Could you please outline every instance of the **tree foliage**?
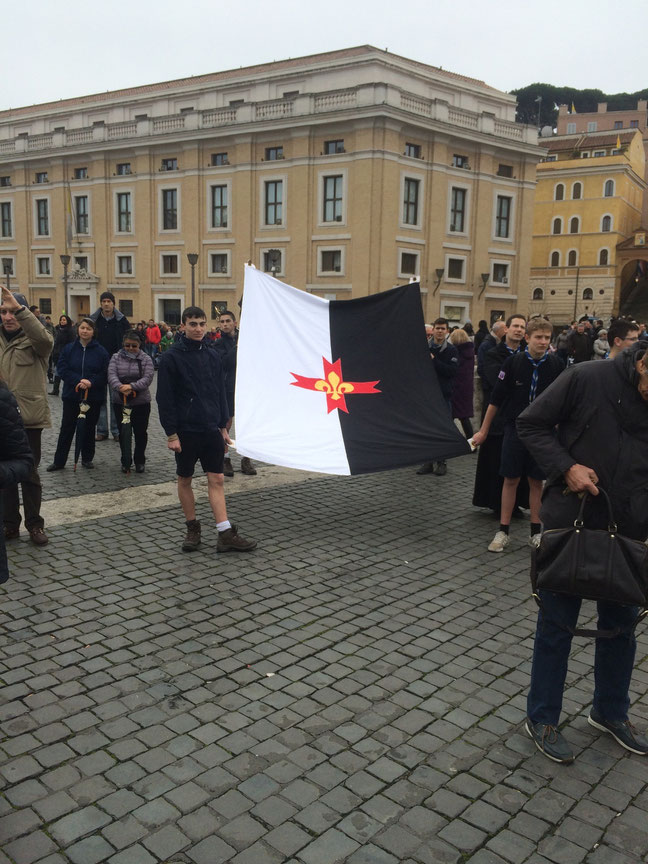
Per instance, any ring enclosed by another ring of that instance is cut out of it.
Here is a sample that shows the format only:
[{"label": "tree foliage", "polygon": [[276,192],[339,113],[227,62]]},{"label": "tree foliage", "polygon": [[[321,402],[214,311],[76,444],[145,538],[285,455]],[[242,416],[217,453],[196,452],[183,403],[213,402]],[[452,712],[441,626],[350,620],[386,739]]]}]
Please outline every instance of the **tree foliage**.
[{"label": "tree foliage", "polygon": [[[632,93],[605,94],[600,89],[579,89],[565,86],[560,87],[545,83],[536,83],[510,91],[518,98],[516,118],[518,122],[535,125],[556,127],[559,104],[574,105],[577,113],[596,112],[598,102],[607,102],[608,111],[636,109],[638,99],[648,99],[648,88]],[[540,123],[538,124],[538,96],[542,96]]]}]

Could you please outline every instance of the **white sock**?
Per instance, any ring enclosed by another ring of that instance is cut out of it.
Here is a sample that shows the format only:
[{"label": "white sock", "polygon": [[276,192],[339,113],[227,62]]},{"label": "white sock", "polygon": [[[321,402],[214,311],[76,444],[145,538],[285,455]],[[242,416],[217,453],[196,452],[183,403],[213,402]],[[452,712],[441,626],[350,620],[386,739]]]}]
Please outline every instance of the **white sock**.
[{"label": "white sock", "polygon": [[217,523],[217,529],[219,533],[221,533],[231,528],[231,524],[229,520],[225,520],[225,521]]}]

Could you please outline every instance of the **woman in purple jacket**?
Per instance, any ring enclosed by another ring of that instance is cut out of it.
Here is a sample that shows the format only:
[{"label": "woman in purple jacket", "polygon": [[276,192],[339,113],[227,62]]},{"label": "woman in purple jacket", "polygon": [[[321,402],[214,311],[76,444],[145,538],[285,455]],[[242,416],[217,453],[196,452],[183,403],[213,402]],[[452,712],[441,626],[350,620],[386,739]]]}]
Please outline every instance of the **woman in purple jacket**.
[{"label": "woman in purple jacket", "polygon": [[453,383],[452,396],[452,416],[460,421],[466,438],[472,438],[473,430],[470,420],[473,416],[474,368],[474,346],[465,330],[457,329],[450,334],[449,340],[457,349],[459,356],[459,367]]},{"label": "woman in purple jacket", "polygon": [[[153,362],[148,354],[143,351],[141,342],[136,331],[130,330],[125,333],[122,347],[110,360],[108,368],[108,383],[115,412],[121,433],[125,395],[128,408],[132,408],[131,417],[131,424],[135,439],[134,460],[136,473],[143,473],[145,469],[145,452],[148,440],[147,430],[149,421],[151,397],[149,388],[154,376]],[[130,465],[126,466],[122,463],[122,472],[127,473],[130,469]]]}]

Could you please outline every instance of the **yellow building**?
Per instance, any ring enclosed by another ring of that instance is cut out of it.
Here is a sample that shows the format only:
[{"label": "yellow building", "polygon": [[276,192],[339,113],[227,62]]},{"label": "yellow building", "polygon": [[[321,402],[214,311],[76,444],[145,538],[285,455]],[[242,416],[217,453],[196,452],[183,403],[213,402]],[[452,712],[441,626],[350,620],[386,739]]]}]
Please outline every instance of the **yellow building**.
[{"label": "yellow building", "polygon": [[540,154],[533,128],[515,124],[515,98],[478,81],[366,46],[341,51],[0,112],[0,253],[14,280],[40,308],[56,315],[65,307],[61,255],[70,255],[70,307],[73,318],[97,308],[100,291],[111,290],[128,317],[175,321],[191,297],[192,270],[186,255],[197,254],[194,297],[214,319],[219,308],[236,305],[243,290],[243,265],[247,260],[300,288],[338,300],[380,291],[420,276],[427,321],[443,313],[454,321],[510,314],[527,297],[535,168]]},{"label": "yellow building", "polygon": [[585,314],[606,319],[620,311],[622,292],[622,272],[617,249],[640,225],[645,189],[645,159],[642,135],[638,130],[555,136],[539,141],[547,150],[547,155],[538,168],[533,227],[533,247],[531,277],[531,312],[549,314],[554,323],[563,324]]}]

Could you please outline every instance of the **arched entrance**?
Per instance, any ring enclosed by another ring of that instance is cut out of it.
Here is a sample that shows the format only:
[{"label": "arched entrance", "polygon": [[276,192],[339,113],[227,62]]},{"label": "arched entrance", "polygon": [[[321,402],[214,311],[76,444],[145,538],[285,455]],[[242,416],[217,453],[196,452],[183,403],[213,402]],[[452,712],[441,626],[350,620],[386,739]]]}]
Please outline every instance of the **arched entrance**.
[{"label": "arched entrance", "polygon": [[648,321],[648,258],[642,258],[629,259],[622,268],[620,280],[620,293],[619,314],[623,316],[629,316],[638,321],[643,322]]}]

